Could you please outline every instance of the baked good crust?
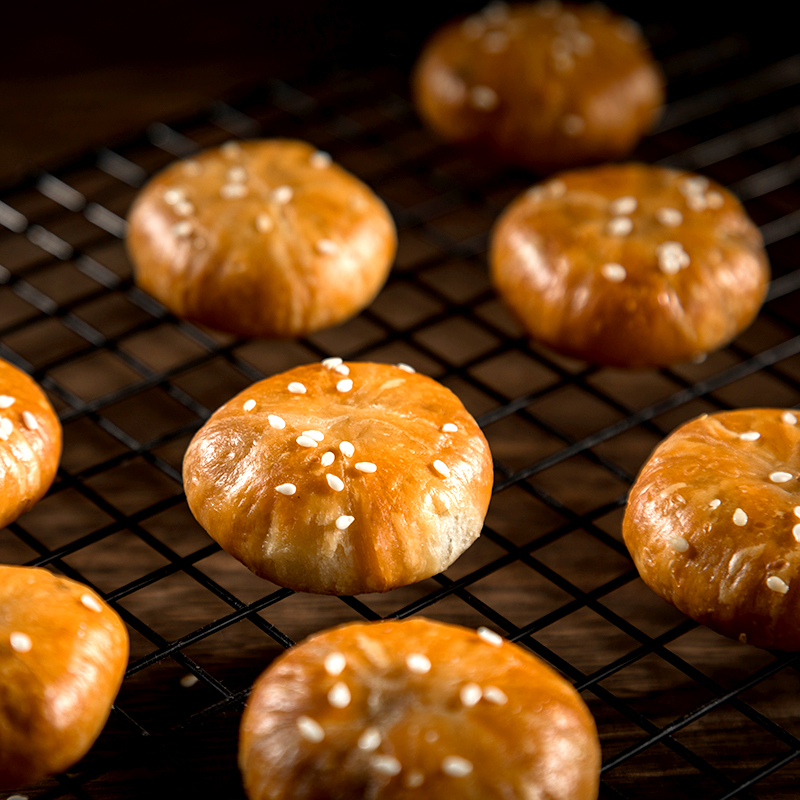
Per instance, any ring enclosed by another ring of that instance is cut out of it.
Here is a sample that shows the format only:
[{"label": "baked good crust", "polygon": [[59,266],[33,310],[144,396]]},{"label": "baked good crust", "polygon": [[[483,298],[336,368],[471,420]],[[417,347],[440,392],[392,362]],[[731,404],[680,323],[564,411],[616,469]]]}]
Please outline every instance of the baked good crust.
[{"label": "baked good crust", "polygon": [[[320,364],[301,366],[254,384],[216,411],[191,442],[183,462],[184,484],[190,509],[202,526],[223,548],[257,574],[277,584],[302,591],[344,595],[383,591],[427,578],[448,567],[479,535],[490,499],[493,477],[491,453],[478,425],[452,392],[428,377],[388,365],[350,362],[332,368]],[[305,430],[325,437],[318,443],[304,435]],[[269,417],[277,417],[285,427],[273,428]],[[304,393],[293,393],[288,387],[303,387]],[[457,427],[455,431],[441,430],[446,425]],[[325,467],[323,457],[333,461]]]}]

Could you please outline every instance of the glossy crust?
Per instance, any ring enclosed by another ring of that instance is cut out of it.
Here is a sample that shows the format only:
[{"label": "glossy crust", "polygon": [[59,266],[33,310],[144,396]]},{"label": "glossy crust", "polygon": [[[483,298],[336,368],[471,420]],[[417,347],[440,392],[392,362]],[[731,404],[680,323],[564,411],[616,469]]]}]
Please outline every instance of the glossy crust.
[{"label": "glossy crust", "polygon": [[660,444],[643,468],[631,492],[623,524],[624,539],[643,580],[660,596],[695,620],[723,634],[760,647],[790,651],[800,650],[800,431],[797,413],[778,409],[745,409],[700,417],[681,427]]},{"label": "glossy crust", "polygon": [[61,453],[62,431],[58,418],[42,390],[28,375],[0,358],[0,528],[13,521],[43,497],[55,477]]},{"label": "glossy crust", "polygon": [[[222,547],[258,575],[295,590],[342,595],[383,591],[422,580],[445,569],[479,536],[494,482],[490,450],[477,424],[454,394],[430,378],[394,366],[365,363],[337,364],[338,359],[325,364],[301,366],[253,385],[219,409],[193,439],[184,458],[184,482],[188,503],[197,520]],[[318,444],[303,432],[325,437]],[[445,425],[458,427],[453,433],[442,429]],[[434,466],[440,461],[447,476]],[[305,389],[295,394],[288,387]]]},{"label": "glossy crust", "polygon": [[300,141],[275,139],[230,143],[167,167],[147,184],[130,210],[127,246],[135,267],[136,282],[179,317],[244,336],[297,337],[347,320],[369,304],[387,279],[396,248],[396,230],[386,207],[367,186],[308,144]]},{"label": "glossy crust", "polygon": [[656,119],[664,99],[663,78],[634,22],[613,14],[598,4],[581,6],[546,2],[507,6],[503,3],[491,3],[481,14],[449,23],[436,33],[423,50],[412,77],[415,102],[420,116],[443,139],[486,146],[505,160],[543,172],[598,161],[615,159],[628,154]]},{"label": "glossy crust", "polygon": [[86,754],[102,730],[121,684],[128,658],[128,633],[119,616],[88,587],[41,569],[0,566],[0,790],[15,789],[68,769]]},{"label": "glossy crust", "polygon": [[347,625],[321,633],[293,648],[271,665],[254,686],[241,724],[239,762],[249,800],[329,800],[337,798],[500,800],[594,800],[598,793],[600,750],[593,718],[575,690],[534,655],[488,631],[477,632],[416,617],[412,620]]},{"label": "glossy crust", "polygon": [[595,363],[623,367],[663,366],[682,362],[725,345],[752,322],[764,300],[770,269],[760,233],[732,194],[703,176],[634,163],[567,172],[520,195],[502,215],[493,233],[490,255],[491,274],[495,287],[532,337],[560,352]]}]

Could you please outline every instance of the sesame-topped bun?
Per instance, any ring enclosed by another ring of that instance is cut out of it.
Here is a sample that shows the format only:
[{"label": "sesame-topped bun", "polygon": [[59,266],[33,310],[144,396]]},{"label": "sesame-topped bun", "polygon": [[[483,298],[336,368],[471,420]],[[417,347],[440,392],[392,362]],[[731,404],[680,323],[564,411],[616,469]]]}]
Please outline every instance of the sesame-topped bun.
[{"label": "sesame-topped bun", "polygon": [[320,798],[378,798],[382,800],[458,798],[462,800],[595,800],[598,794],[600,751],[594,720],[576,691],[538,658],[487,629],[472,630],[418,618],[405,621],[348,624],[313,636],[276,660],[256,682],[242,720],[238,758],[249,800],[316,800]]},{"label": "sesame-topped bun", "polygon": [[800,651],[800,427],[797,412],[778,409],[744,409],[702,416],[684,425],[660,444],[642,470],[631,492],[623,526],[624,539],[643,580],[660,596],[697,621],[725,635],[761,647],[790,651]]},{"label": "sesame-topped bun", "polygon": [[128,633],[119,616],[89,588],[43,569],[0,565],[0,790],[12,790],[67,770],[89,751],[105,724],[122,681],[128,658]]},{"label": "sesame-topped bun", "polygon": [[333,357],[318,364],[298,367],[255,384],[218,409],[192,440],[183,462],[184,483],[190,510],[208,533],[253,572],[282,586],[309,592],[343,595],[384,591],[425,579],[447,568],[479,535],[490,499],[493,477],[491,453],[479,427],[454,394],[440,384],[405,365],[347,363]]},{"label": "sesame-topped bun", "polygon": [[386,207],[366,185],[331,161],[330,156],[301,141],[275,139],[228,143],[167,167],[146,185],[130,211],[127,246],[134,263],[136,282],[178,316],[239,335],[293,338],[345,321],[369,304],[386,281],[396,248],[396,230]]},{"label": "sesame-topped bun", "polygon": [[688,360],[725,345],[752,322],[764,300],[770,269],[760,233],[731,193],[703,176],[641,164],[631,163],[567,172],[524,193],[505,210],[494,229],[490,254],[492,278],[497,290],[532,337],[565,354],[600,364],[624,367],[664,366]]},{"label": "sesame-topped bun", "polygon": [[30,509],[46,492],[55,477],[61,453],[62,431],[58,418],[43,391],[28,375],[0,358],[0,529]]},{"label": "sesame-topped bun", "polygon": [[416,105],[423,120],[443,139],[487,147],[504,160],[543,172],[599,161],[615,159],[627,154],[656,120],[664,98],[663,78],[636,24],[614,14],[600,4],[575,5],[550,2],[511,5],[493,1],[481,13],[449,23],[432,37],[419,58],[412,81]]}]

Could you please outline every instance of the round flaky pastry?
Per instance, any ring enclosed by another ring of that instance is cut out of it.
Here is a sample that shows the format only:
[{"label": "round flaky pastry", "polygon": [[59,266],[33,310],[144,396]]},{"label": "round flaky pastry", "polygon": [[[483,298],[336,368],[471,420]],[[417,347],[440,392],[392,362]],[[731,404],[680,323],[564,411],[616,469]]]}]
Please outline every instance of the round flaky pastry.
[{"label": "round flaky pastry", "polygon": [[538,658],[487,629],[472,630],[418,618],[410,620],[347,625],[315,635],[280,657],[256,682],[242,720],[238,758],[249,800],[315,800],[319,798],[364,798],[437,800],[450,797],[462,800],[595,800],[598,794],[600,751],[594,720],[576,691]]},{"label": "round flaky pastry", "polygon": [[195,436],[184,458],[184,483],[189,505],[200,525],[230,553],[258,575],[295,590],[344,595],[387,590],[425,579],[447,568],[479,535],[490,499],[493,477],[491,453],[478,425],[452,392],[428,377],[413,373],[410,367],[363,363],[345,363],[334,357],[316,365],[301,366],[253,385],[218,410]]},{"label": "round flaky pastry", "polygon": [[226,144],[165,168],[146,185],[130,211],[127,245],[134,264],[137,283],[180,317],[240,335],[292,338],[345,321],[369,304],[385,282],[396,250],[396,230],[386,207],[366,185],[331,161],[330,156],[301,141],[275,139]]},{"label": "round flaky pastry", "polygon": [[0,358],[0,528],[11,522],[33,506],[46,492],[55,477],[61,453],[62,431],[58,418],[43,391],[29,376]]},{"label": "round flaky pastry", "polygon": [[41,569],[0,565],[0,790],[13,790],[66,770],[81,759],[90,749],[103,728],[121,684],[128,659],[128,633],[119,616],[88,587]]},{"label": "round flaky pastry", "polygon": [[769,279],[769,266],[760,233],[732,194],[703,176],[634,163],[566,172],[525,192],[506,209],[493,232],[490,256],[492,278],[496,289],[532,337],[560,352],[598,364],[625,367],[665,366],[695,358],[726,344],[751,323],[763,303]]},{"label": "round flaky pastry", "polygon": [[761,647],[790,651],[800,650],[800,429],[797,412],[777,409],[744,409],[702,416],[684,425],[660,444],[642,470],[632,490],[623,524],[624,539],[643,580],[659,595],[693,619],[725,635]]},{"label": "round flaky pastry", "polygon": [[509,162],[544,171],[626,156],[655,121],[664,99],[663,78],[636,24],[614,14],[600,4],[576,5],[542,2],[533,4],[490,3],[482,13],[447,24],[433,36],[424,49],[414,70],[413,85],[416,106],[423,120],[445,140],[483,146]]}]

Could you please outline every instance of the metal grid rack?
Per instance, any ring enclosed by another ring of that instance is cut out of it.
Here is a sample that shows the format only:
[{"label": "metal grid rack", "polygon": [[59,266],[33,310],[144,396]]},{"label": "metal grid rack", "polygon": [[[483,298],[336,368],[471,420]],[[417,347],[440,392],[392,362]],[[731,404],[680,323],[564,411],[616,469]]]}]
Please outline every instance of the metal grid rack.
[{"label": "metal grid rack", "polygon": [[[670,79],[671,99],[662,122],[637,153],[645,161],[700,170],[733,188],[762,229],[775,272],[766,306],[756,323],[732,345],[701,362],[639,373],[593,368],[555,355],[527,341],[490,290],[484,263],[489,228],[506,203],[532,181],[524,174],[485,166],[437,142],[419,127],[408,100],[404,69],[393,64],[365,70],[327,69],[291,85],[276,81],[179,123],[151,125],[144,135],[35,176],[3,193],[0,205],[0,355],[26,369],[48,390],[65,428],[65,451],[58,478],[46,500],[0,534],[0,562],[47,566],[94,586],[119,610],[131,630],[133,655],[108,727],[89,756],[71,772],[25,792],[38,798],[93,798],[182,795],[241,797],[235,759],[238,718],[250,684],[281,649],[323,627],[351,620],[422,614],[471,626],[488,625],[540,655],[575,683],[597,719],[604,752],[602,798],[794,798],[800,779],[798,657],[761,651],[716,637],[661,602],[639,581],[621,541],[620,524],[628,486],[650,451],[675,425],[704,411],[751,405],[800,405],[800,319],[796,308],[800,184],[800,107],[790,103],[800,77],[800,56],[760,52],[740,33],[694,43],[658,25],[647,31]],[[299,595],[257,579],[212,544],[191,518],[181,491],[180,465],[187,442],[211,411],[253,380],[330,354],[352,359],[408,362],[456,391],[483,427],[495,456],[496,488],[483,537],[450,570],[434,579],[384,595],[340,598]],[[369,183],[390,205],[401,235],[397,266],[387,287],[370,309],[344,326],[293,343],[238,340],[179,321],[133,285],[123,243],[126,209],[146,177],[172,160],[233,137],[276,135],[308,139]]]}]

